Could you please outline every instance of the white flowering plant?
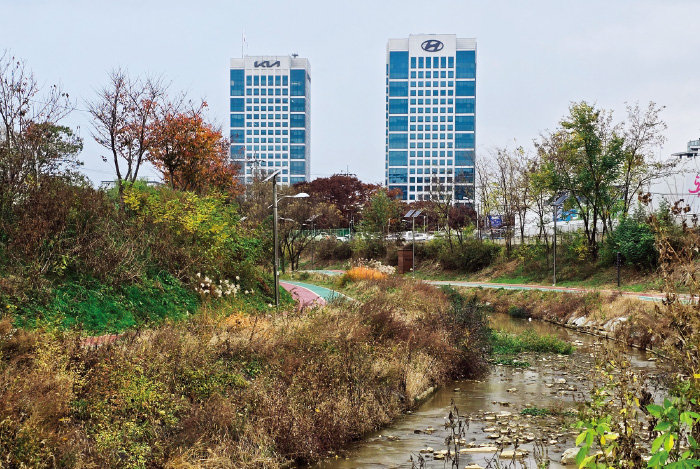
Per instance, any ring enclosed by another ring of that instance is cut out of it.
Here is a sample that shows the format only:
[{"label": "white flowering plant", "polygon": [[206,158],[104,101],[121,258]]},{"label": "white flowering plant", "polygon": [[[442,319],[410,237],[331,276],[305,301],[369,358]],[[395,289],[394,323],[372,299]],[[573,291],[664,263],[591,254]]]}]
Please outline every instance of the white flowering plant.
[{"label": "white flowering plant", "polygon": [[[196,273],[197,281],[195,289],[200,295],[205,297],[208,296],[216,298],[220,298],[228,296],[236,296],[241,289],[240,285],[236,282],[240,282],[240,277],[236,275],[235,280],[224,279],[217,282],[211,279],[207,276],[201,273]],[[244,293],[249,295],[252,291],[245,290]]]}]

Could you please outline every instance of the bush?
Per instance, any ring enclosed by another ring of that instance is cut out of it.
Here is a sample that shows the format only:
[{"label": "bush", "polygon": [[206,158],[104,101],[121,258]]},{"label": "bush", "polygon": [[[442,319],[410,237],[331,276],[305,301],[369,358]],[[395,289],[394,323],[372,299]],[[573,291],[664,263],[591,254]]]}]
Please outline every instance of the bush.
[{"label": "bush", "polygon": [[352,254],[353,259],[364,259],[379,260],[381,261],[385,259],[387,254],[387,247],[385,241],[379,238],[373,238],[357,237],[351,242]]},{"label": "bush", "polygon": [[321,240],[312,247],[312,249],[316,249],[315,256],[320,260],[328,261],[341,260],[346,260],[352,258],[352,249],[350,243],[346,242],[341,242],[331,238],[327,238]]},{"label": "bush", "polygon": [[461,242],[453,241],[452,246],[446,240],[434,240],[428,250],[428,252],[436,247],[438,252],[438,259],[443,268],[450,270],[454,270],[464,272],[475,272],[488,266],[496,259],[500,252],[500,247],[490,242],[471,239],[466,239]]},{"label": "bush", "polygon": [[611,234],[607,238],[601,251],[601,264],[610,266],[615,264],[617,252],[621,253],[624,262],[639,269],[653,269],[658,263],[658,252],[655,245],[655,237],[652,228],[644,222],[631,218],[627,218],[622,220]]}]

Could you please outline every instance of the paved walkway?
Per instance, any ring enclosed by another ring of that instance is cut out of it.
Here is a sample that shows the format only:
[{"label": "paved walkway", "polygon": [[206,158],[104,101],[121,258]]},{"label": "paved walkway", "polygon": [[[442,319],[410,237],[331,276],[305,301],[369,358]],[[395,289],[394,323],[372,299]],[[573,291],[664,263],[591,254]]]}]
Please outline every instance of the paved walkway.
[{"label": "paved walkway", "polygon": [[317,285],[289,280],[281,280],[280,285],[292,294],[293,298],[298,302],[300,307],[323,305],[335,298],[345,295],[331,289]]},{"label": "paved walkway", "polygon": [[[662,301],[665,297],[664,293],[654,292],[635,292],[619,290],[600,289],[577,287],[561,287],[531,284],[518,284],[502,283],[478,282],[451,280],[423,280],[427,283],[435,285],[446,285],[458,287],[475,288],[485,288],[515,290],[525,290],[552,291],[568,293],[592,293],[597,292],[607,294],[617,293],[644,301],[651,301],[658,302]],[[342,274],[344,271],[336,270],[312,270],[308,272],[313,272],[333,276]],[[684,300],[690,299],[685,295]]]},{"label": "paved walkway", "polygon": [[481,282],[424,280],[428,283],[435,285],[444,285],[473,288],[485,288],[517,290],[527,290],[550,291],[569,293],[592,293],[596,292],[608,294],[618,293],[622,295],[631,297],[646,301],[662,301],[665,297],[664,293],[648,292],[635,292],[619,290],[595,289],[579,287],[562,287],[541,285],[525,284],[512,284]]}]

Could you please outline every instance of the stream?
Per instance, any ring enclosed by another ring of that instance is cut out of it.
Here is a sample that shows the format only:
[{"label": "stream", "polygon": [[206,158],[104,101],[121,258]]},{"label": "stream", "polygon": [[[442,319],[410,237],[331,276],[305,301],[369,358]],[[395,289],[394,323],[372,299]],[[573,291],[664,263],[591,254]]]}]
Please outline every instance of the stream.
[{"label": "stream", "polygon": [[[448,434],[444,424],[453,402],[469,423],[464,439],[469,452],[460,455],[459,468],[504,467],[510,460],[500,460],[500,467],[493,462],[495,451],[483,450],[480,446],[498,446],[499,441],[504,444],[504,451],[515,449],[511,443],[517,438],[521,443],[518,448],[530,452],[523,460],[526,467],[537,468],[533,457],[534,441],[542,440],[551,461],[550,468],[574,467],[560,464],[563,451],[574,447],[578,430],[569,426],[576,418],[558,415],[534,416],[520,414],[521,410],[533,407],[558,410],[562,413],[576,410],[577,403],[585,400],[588,394],[595,361],[593,355],[604,339],[581,333],[545,322],[515,319],[505,315],[490,315],[492,328],[516,332],[531,329],[540,334],[552,334],[577,345],[574,353],[569,356],[550,354],[521,354],[517,359],[528,361],[532,366],[521,369],[498,365],[491,366],[490,373],[481,380],[456,381],[442,387],[411,413],[405,414],[383,429],[367,436],[363,440],[352,445],[336,458],[327,459],[312,467],[319,469],[380,468],[411,468],[410,456],[416,459],[419,454],[425,458],[425,468],[450,468],[452,463],[435,458],[435,453],[446,449],[445,438]],[[648,360],[646,353],[629,347],[628,358],[634,368],[643,369],[649,374],[654,374],[655,362]],[[511,467],[522,467],[520,463]]]}]

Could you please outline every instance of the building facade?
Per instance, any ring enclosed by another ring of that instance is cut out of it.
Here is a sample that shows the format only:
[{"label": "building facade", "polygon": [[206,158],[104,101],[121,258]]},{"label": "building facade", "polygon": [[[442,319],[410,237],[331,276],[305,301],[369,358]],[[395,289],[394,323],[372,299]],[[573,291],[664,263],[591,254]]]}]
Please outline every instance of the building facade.
[{"label": "building facade", "polygon": [[385,183],[389,189],[400,189],[406,202],[424,200],[445,200],[457,203],[474,204],[475,158],[476,43],[476,39],[458,38],[452,34],[416,34],[404,39],[390,39],[387,44],[386,63],[386,136]]},{"label": "building facade", "polygon": [[684,152],[673,153],[672,155],[681,158],[694,158],[700,155],[700,139],[695,140],[690,140],[687,145],[687,150]]},{"label": "building facade", "polygon": [[256,177],[263,177],[276,170],[282,171],[278,181],[282,184],[292,184],[309,180],[310,174],[310,65],[308,59],[291,56],[246,56],[230,60],[230,155],[232,160],[241,166],[241,181],[248,184]]}]

